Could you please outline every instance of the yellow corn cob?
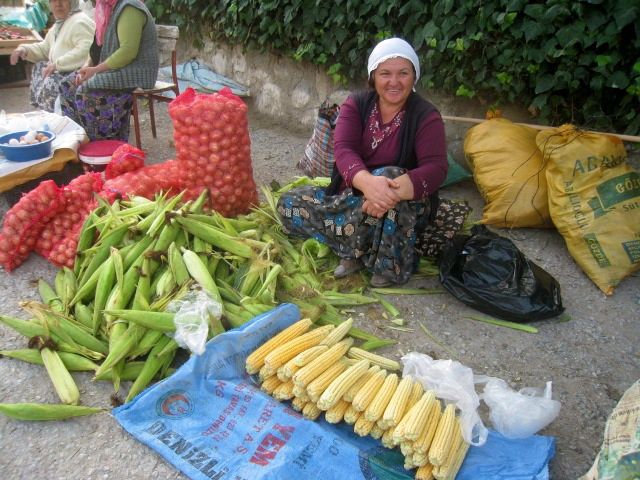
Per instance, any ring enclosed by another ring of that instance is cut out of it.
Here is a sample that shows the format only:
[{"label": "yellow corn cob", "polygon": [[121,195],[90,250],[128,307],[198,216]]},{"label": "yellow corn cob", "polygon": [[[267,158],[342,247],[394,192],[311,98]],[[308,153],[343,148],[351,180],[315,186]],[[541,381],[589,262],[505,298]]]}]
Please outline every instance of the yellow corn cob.
[{"label": "yellow corn cob", "polygon": [[322,341],[319,345],[324,345],[330,347],[334,345],[343,339],[347,334],[352,327],[353,323],[353,319],[349,318],[340,324],[328,335]]},{"label": "yellow corn cob", "polygon": [[459,419],[460,418],[456,417],[454,423],[451,443],[446,453],[444,461],[439,465],[434,467],[434,476],[437,478],[446,478],[446,473],[461,443],[464,442],[462,435]]},{"label": "yellow corn cob", "polygon": [[411,470],[415,468],[417,466],[413,463],[411,455],[407,457],[405,457],[403,466],[405,470]]},{"label": "yellow corn cob", "polygon": [[338,361],[346,352],[353,343],[353,338],[346,338],[329,348],[329,350],[320,355],[296,372],[292,378],[295,384],[305,387],[331,365]]},{"label": "yellow corn cob", "polygon": [[372,364],[377,365],[389,371],[397,371],[401,370],[401,366],[399,362],[393,360],[383,356],[362,349],[355,347],[353,347],[348,350],[347,356],[358,360],[365,359],[369,360]]},{"label": "yellow corn cob", "polygon": [[258,373],[258,378],[260,382],[262,382],[267,378],[269,377],[277,374],[277,369],[274,369],[266,365],[263,365],[260,369]]},{"label": "yellow corn cob", "polygon": [[419,401],[425,391],[422,385],[419,381],[414,380],[413,386],[407,404],[407,411],[414,405]]},{"label": "yellow corn cob", "polygon": [[429,456],[429,462],[435,466],[439,466],[445,461],[454,438],[455,427],[456,423],[455,408],[455,404],[448,404],[445,409],[438,423],[436,431],[431,445],[428,450]]},{"label": "yellow corn cob", "polygon": [[[293,359],[293,363],[298,367],[302,367],[306,365],[310,362],[329,349],[329,346],[321,344],[306,350],[297,355]],[[334,329],[329,334],[333,333]]]},{"label": "yellow corn cob", "polygon": [[381,439],[383,435],[385,432],[385,430],[381,428],[376,424],[377,425],[374,425],[369,434],[372,438],[377,439]]},{"label": "yellow corn cob", "polygon": [[361,414],[361,412],[354,409],[352,404],[347,409],[344,414],[344,422],[350,425],[356,424],[355,423]]},{"label": "yellow corn cob", "polygon": [[310,400],[317,403],[324,392],[332,382],[348,368],[345,363],[339,361],[331,365],[322,373],[306,386],[306,390],[308,397],[309,395]]},{"label": "yellow corn cob", "polygon": [[349,407],[351,403],[341,400],[335,405],[329,409],[325,413],[325,420],[329,423],[334,423],[332,424],[338,423],[343,420],[345,412]]},{"label": "yellow corn cob", "polygon": [[407,413],[402,419],[394,432],[394,442],[397,444],[405,440],[413,441],[418,439],[423,429],[427,427],[429,417],[432,412],[432,403],[437,402],[433,391],[429,391],[424,393],[420,399]]},{"label": "yellow corn cob", "polygon": [[414,449],[421,453],[427,453],[431,445],[438,425],[441,417],[441,409],[440,402],[436,400],[436,401],[432,403],[432,407],[427,419],[427,424],[422,429],[418,438],[414,442]]},{"label": "yellow corn cob", "polygon": [[333,325],[326,325],[312,330],[277,347],[270,352],[264,359],[264,365],[276,371],[278,367],[284,364],[301,352],[318,344],[334,327]]},{"label": "yellow corn cob", "polygon": [[428,463],[421,466],[416,470],[415,479],[416,480],[434,480],[433,471],[433,465],[432,465]]},{"label": "yellow corn cob", "polygon": [[378,391],[379,391],[383,384],[387,375],[386,370],[382,369],[372,375],[372,376],[358,392],[355,396],[352,402],[353,407],[358,411],[364,411],[369,405],[375,397]]},{"label": "yellow corn cob", "polygon": [[343,396],[343,400],[348,402],[352,402],[354,398],[357,393],[376,372],[380,371],[380,367],[376,365],[372,365],[363,376],[358,379],[347,391]]},{"label": "yellow corn cob", "polygon": [[391,449],[395,447],[396,445],[393,441],[393,433],[395,429],[390,429],[386,430],[381,438],[381,442],[384,447],[387,448]]},{"label": "yellow corn cob", "polygon": [[276,387],[273,391],[271,395],[278,400],[282,401],[291,399],[294,397],[293,390],[293,383],[290,379],[289,381],[282,383]]},{"label": "yellow corn cob", "polygon": [[438,476],[435,478],[442,479],[455,479],[456,476],[462,464],[470,446],[466,441],[462,440],[461,442],[458,442],[457,448],[445,464],[441,465],[438,469]]},{"label": "yellow corn cob", "polygon": [[272,394],[272,393],[276,387],[283,383],[276,375],[272,375],[274,376],[269,377],[262,382],[261,386],[261,390],[268,394]]},{"label": "yellow corn cob", "polygon": [[[422,452],[414,451],[412,456],[412,460],[415,465],[419,467],[427,464],[431,465],[430,464],[428,460],[428,455],[426,452]],[[439,467],[433,467],[435,468],[433,469],[437,468]]]},{"label": "yellow corn cob", "polygon": [[398,385],[398,378],[397,374],[393,373],[388,375],[374,398],[364,412],[366,419],[370,421],[376,421],[382,416]]},{"label": "yellow corn cob", "polygon": [[303,408],[302,413],[304,417],[311,420],[315,420],[319,417],[322,412],[317,406],[315,403],[311,402],[307,402]]},{"label": "yellow corn cob", "polygon": [[309,362],[321,354],[328,350],[329,347],[322,345],[317,345],[306,350],[300,353],[286,363],[278,369],[278,375],[281,380],[286,381],[292,378],[294,373]]},{"label": "yellow corn cob", "polygon": [[[278,368],[276,372],[276,376],[282,381],[285,382],[291,379],[292,374],[300,367],[293,366],[293,358],[286,363]],[[290,369],[293,368],[293,371]]]},{"label": "yellow corn cob", "polygon": [[414,383],[413,379],[409,376],[408,376],[401,379],[386,408],[385,409],[380,421],[382,429],[386,429],[397,426],[405,412],[406,408]]},{"label": "yellow corn cob", "polygon": [[406,457],[411,457],[414,452],[414,447],[412,442],[411,442],[405,441],[407,442],[401,442],[400,447],[402,454]]},{"label": "yellow corn cob", "polygon": [[362,360],[358,363],[348,368],[336,378],[331,383],[322,394],[318,402],[318,407],[322,410],[327,410],[340,401],[344,394],[360,377],[366,373],[370,365],[368,360]]},{"label": "yellow corn cob", "polygon": [[294,397],[291,402],[292,408],[297,411],[300,412],[302,411],[304,407],[308,402],[308,401],[300,397]]},{"label": "yellow corn cob", "polygon": [[310,399],[307,392],[305,387],[300,387],[298,384],[297,386],[294,382],[293,392],[294,396],[298,398],[304,399],[305,401],[309,401]]},{"label": "yellow corn cob", "polygon": [[264,343],[248,356],[245,363],[247,373],[254,374],[258,372],[263,365],[265,356],[278,346],[283,344],[303,334],[308,331],[312,324],[312,322],[308,317],[297,322],[286,328],[276,335]]},{"label": "yellow corn cob", "polygon": [[354,425],[354,432],[358,435],[362,437],[367,436],[375,425],[375,422],[372,422],[365,419],[363,415],[360,415],[356,421]]}]

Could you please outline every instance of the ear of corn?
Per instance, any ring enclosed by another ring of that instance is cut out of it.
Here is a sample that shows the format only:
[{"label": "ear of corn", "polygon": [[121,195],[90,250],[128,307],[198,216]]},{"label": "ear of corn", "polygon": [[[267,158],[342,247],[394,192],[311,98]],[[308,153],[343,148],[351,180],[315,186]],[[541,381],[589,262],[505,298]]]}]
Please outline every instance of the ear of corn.
[{"label": "ear of corn", "polygon": [[365,374],[356,381],[347,391],[343,396],[343,400],[348,402],[352,402],[354,398],[357,393],[376,372],[380,371],[380,366],[374,365],[369,368]]},{"label": "ear of corn", "polygon": [[54,388],[60,399],[64,404],[75,405],[79,404],[79,391],[75,382],[56,351],[46,347],[40,351],[44,365],[52,381]]},{"label": "ear of corn", "polygon": [[414,442],[414,446],[415,450],[421,453],[427,453],[432,445],[433,439],[442,415],[440,403],[437,399],[432,405],[431,410],[427,418],[427,422],[426,426],[422,427],[419,436]]},{"label": "ear of corn", "polygon": [[304,318],[281,331],[281,332],[265,342],[248,356],[245,363],[247,373],[254,374],[258,372],[263,365],[265,356],[277,347],[300,335],[308,331],[312,324],[310,318]]},{"label": "ear of corn", "polygon": [[308,400],[304,399],[300,397],[294,397],[292,400],[291,404],[293,409],[299,412],[301,412],[306,404],[308,403]]},{"label": "ear of corn", "polygon": [[434,480],[433,471],[433,465],[428,463],[424,465],[417,468],[415,476],[415,480]]},{"label": "ear of corn", "polygon": [[278,400],[282,401],[291,399],[294,397],[293,390],[293,381],[290,380],[282,383],[275,388],[272,392],[272,396]]},{"label": "ear of corn", "polygon": [[470,446],[467,442],[463,441],[459,443],[458,449],[454,453],[450,462],[446,465],[440,466],[438,473],[442,479],[455,479],[460,468],[465,458],[467,453]]},{"label": "ear of corn", "polygon": [[350,424],[348,425],[353,425],[362,414],[362,412],[358,411],[354,408],[353,409],[353,405],[350,405],[346,410],[343,418],[345,423]]},{"label": "ear of corn", "polygon": [[452,443],[455,437],[455,429],[456,421],[454,404],[448,404],[445,409],[438,423],[437,427],[431,446],[428,450],[429,454],[429,462],[435,466],[438,466],[445,462]]},{"label": "ear of corn", "polygon": [[[297,355],[293,360],[295,365],[299,367],[303,367],[316,358],[327,351],[330,347],[323,343],[327,337],[326,337],[320,344],[316,346],[306,350]],[[335,329],[330,331],[328,335],[332,335]]]},{"label": "ear of corn", "polygon": [[354,409],[358,411],[364,411],[373,400],[383,384],[387,375],[385,370],[381,369],[373,374],[371,377],[356,394],[352,402]]},{"label": "ear of corn", "polygon": [[343,339],[347,335],[353,324],[353,318],[349,318],[338,325],[337,325],[335,329],[322,341],[320,345],[325,345],[330,347]]},{"label": "ear of corn", "polygon": [[354,432],[358,435],[362,437],[367,436],[375,425],[375,422],[370,421],[366,420],[365,415],[360,415],[354,424]]},{"label": "ear of corn", "polygon": [[373,365],[377,365],[389,371],[400,371],[401,367],[400,363],[391,359],[385,357],[356,347],[351,347],[347,355],[348,357],[353,358],[358,360],[365,359],[369,360]]},{"label": "ear of corn", "polygon": [[273,375],[263,380],[261,384],[261,390],[268,394],[272,394],[273,391],[280,385],[284,383],[277,376]]},{"label": "ear of corn", "polygon": [[348,366],[344,362],[338,361],[329,366],[329,367],[311,382],[306,386],[306,392],[310,399],[312,401],[317,403],[332,382],[347,370]]},{"label": "ear of corn", "polygon": [[325,412],[325,420],[329,423],[336,424],[343,420],[345,412],[350,407],[350,403],[344,400],[341,400]]},{"label": "ear of corn", "polygon": [[437,402],[433,391],[428,391],[423,394],[421,398],[407,413],[402,419],[394,432],[394,442],[397,444],[404,440],[414,441],[418,439],[423,430],[427,428],[430,414],[432,413],[433,403]]},{"label": "ear of corn", "polygon": [[353,339],[347,338],[328,348],[330,349],[316,358],[296,372],[293,377],[294,382],[302,386],[306,386],[323,372],[327,367],[340,359],[346,352],[353,343]]},{"label": "ear of corn", "polygon": [[374,398],[366,409],[364,413],[366,419],[373,422],[377,421],[382,416],[398,385],[398,378],[397,374],[388,374],[382,385]]},{"label": "ear of corn", "polygon": [[375,439],[381,439],[386,430],[382,428],[376,423],[373,427],[369,433],[370,436]]},{"label": "ear of corn", "polygon": [[91,407],[61,404],[18,403],[11,404],[7,403],[0,403],[0,413],[12,418],[25,421],[41,421],[60,420],[74,417],[83,416],[99,413],[104,411],[104,409]]},{"label": "ear of corn", "polygon": [[465,442],[462,436],[458,417],[455,417],[452,438],[445,459],[442,464],[434,467],[434,475],[437,479],[441,480],[449,479],[452,467],[453,467],[457,460],[457,456],[460,452],[460,449]]},{"label": "ear of corn", "polygon": [[400,421],[406,410],[406,406],[414,384],[413,380],[409,375],[401,379],[386,408],[385,409],[381,419],[381,427],[385,429],[395,427]]},{"label": "ear of corn", "polygon": [[340,401],[342,397],[346,392],[360,377],[366,373],[369,368],[369,360],[362,360],[355,365],[351,366],[333,380],[323,393],[318,401],[318,407],[322,410],[327,410]]},{"label": "ear of corn", "polygon": [[316,328],[282,345],[277,347],[266,356],[264,360],[265,365],[274,370],[275,370],[288,361],[300,353],[318,344],[334,327],[332,326],[325,326]]},{"label": "ear of corn", "polygon": [[393,438],[393,434],[396,429],[387,429],[383,434],[381,438],[381,442],[384,447],[389,449],[393,449],[397,444],[395,444]]},{"label": "ear of corn", "polygon": [[310,420],[315,420],[319,417],[322,412],[317,406],[315,403],[311,402],[307,402],[303,408],[302,413],[304,417]]}]

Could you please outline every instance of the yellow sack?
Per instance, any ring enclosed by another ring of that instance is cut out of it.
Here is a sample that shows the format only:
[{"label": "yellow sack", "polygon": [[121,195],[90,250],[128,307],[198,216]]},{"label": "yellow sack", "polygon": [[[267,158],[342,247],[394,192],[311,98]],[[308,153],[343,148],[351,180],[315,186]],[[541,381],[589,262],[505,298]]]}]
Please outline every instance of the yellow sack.
[{"label": "yellow sack", "polygon": [[536,145],[537,130],[523,125],[518,125],[501,118],[494,118],[472,127],[465,136],[464,147],[465,156],[473,172],[475,182],[485,202],[481,223],[509,228],[516,227],[552,227],[548,206],[547,187],[542,156]]},{"label": "yellow sack", "polygon": [[621,280],[640,268],[640,174],[626,163],[626,152],[621,140],[614,136],[583,132],[570,125],[564,125],[558,128],[541,131],[537,136],[537,144],[547,163],[546,172],[549,189],[549,208],[555,225],[564,238],[570,253],[578,264],[591,279],[605,294],[610,295]]}]

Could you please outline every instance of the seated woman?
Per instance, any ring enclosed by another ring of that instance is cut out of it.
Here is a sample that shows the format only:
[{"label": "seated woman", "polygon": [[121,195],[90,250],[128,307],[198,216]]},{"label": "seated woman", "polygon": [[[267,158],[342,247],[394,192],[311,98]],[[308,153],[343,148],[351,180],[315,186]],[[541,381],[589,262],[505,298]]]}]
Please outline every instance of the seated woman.
[{"label": "seated woman", "polygon": [[60,93],[60,84],[65,76],[81,67],[87,58],[95,30],[95,22],[80,10],[79,0],[49,0],[50,8],[55,19],[55,23],[47,33],[43,41],[31,44],[21,44],[11,53],[10,62],[13,66],[21,59],[35,63],[31,77],[30,92],[30,101],[32,105],[46,111],[53,112],[56,100]]},{"label": "seated woman", "polygon": [[84,128],[90,140],[105,139],[113,139],[128,141],[130,117],[132,106],[132,91],[138,88],[150,88],[154,86],[157,78],[159,63],[157,49],[157,37],[154,19],[144,4],[139,0],[97,0],[95,11],[96,31],[89,58],[84,66],[62,83],[61,104],[63,113]]},{"label": "seated woman", "polygon": [[331,185],[325,190],[314,187],[301,187],[283,194],[278,203],[278,210],[286,232],[294,235],[314,237],[330,246],[342,260],[334,273],[334,277],[342,277],[364,268],[372,273],[371,286],[380,287],[407,282],[418,266],[419,256],[415,249],[417,238],[437,211],[438,190],[446,176],[448,168],[444,125],[440,114],[433,105],[413,91],[420,74],[419,60],[413,48],[403,39],[393,38],[380,42],[373,50],[368,59],[369,89],[351,95],[341,106],[334,137],[335,165]]}]

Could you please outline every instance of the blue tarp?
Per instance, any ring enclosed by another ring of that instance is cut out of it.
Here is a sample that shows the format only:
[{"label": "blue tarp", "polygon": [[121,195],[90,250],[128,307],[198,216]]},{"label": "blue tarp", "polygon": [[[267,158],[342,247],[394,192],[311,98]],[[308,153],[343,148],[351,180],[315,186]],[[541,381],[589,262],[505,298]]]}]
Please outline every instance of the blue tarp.
[{"label": "blue tarp", "polygon": [[[228,78],[214,72],[206,66],[201,64],[197,60],[193,59],[177,66],[177,75],[180,92],[184,91],[189,87],[205,93],[211,93],[219,91],[224,87],[229,87],[234,94],[240,96],[249,96],[249,89],[246,87]],[[171,66],[163,67],[159,70],[159,80],[171,82]],[[168,92],[169,95],[173,97],[173,92]]]},{"label": "blue tarp", "polygon": [[[284,304],[240,327],[209,340],[204,355],[193,356],[171,376],[144,391],[131,402],[113,410],[114,416],[121,425],[138,440],[156,451],[191,479],[226,478],[238,480],[368,479],[401,480],[414,478],[413,471],[404,471],[402,454],[397,449],[389,450],[371,437],[362,438],[353,433],[352,427],[346,424],[332,425],[323,420],[313,421],[305,419],[287,404],[276,401],[261,391],[254,378],[246,374],[244,367],[246,356],[267,339],[299,319],[301,314],[295,305]],[[548,463],[554,455],[554,438],[536,435],[522,440],[509,440],[492,431],[485,446],[471,448],[457,478],[461,480],[548,480]]]}]

